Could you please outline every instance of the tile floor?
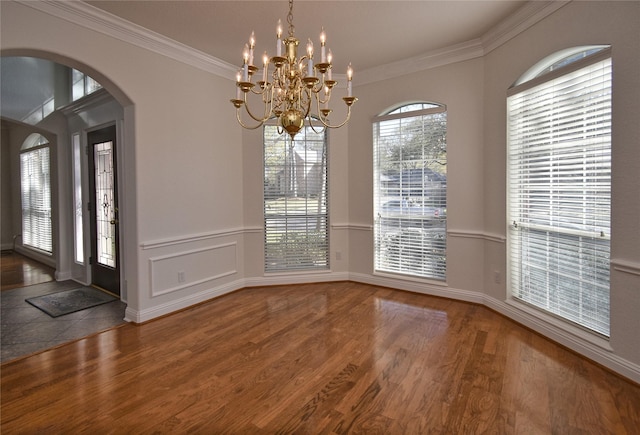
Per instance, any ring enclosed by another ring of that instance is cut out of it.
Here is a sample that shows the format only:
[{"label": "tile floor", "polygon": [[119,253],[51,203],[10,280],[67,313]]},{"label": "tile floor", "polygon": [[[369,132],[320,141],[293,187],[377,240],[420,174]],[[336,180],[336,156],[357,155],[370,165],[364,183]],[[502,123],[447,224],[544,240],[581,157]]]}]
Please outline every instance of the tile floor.
[{"label": "tile floor", "polygon": [[77,312],[55,318],[50,316],[26,302],[26,298],[57,292],[79,287],[79,283],[72,281],[57,282],[53,281],[0,292],[0,316],[1,340],[0,347],[1,355],[0,362],[4,363],[17,358],[28,355],[108,329],[126,323],[123,319],[126,304],[119,300]]}]

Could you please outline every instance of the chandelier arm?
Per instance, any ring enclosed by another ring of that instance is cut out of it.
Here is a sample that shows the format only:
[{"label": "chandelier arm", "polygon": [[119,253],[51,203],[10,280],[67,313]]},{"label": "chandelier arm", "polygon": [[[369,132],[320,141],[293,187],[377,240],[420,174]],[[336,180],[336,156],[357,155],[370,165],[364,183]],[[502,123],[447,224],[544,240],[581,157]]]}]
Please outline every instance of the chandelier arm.
[{"label": "chandelier arm", "polygon": [[272,110],[272,103],[273,99],[270,99],[270,103],[264,102],[265,107],[264,112],[264,116],[261,118],[257,117],[253,114],[249,108],[249,105],[247,99],[247,94],[245,94],[244,102],[244,106],[247,112],[251,118],[258,122],[263,123],[268,119],[270,114]]},{"label": "chandelier arm", "polygon": [[349,121],[351,113],[351,106],[348,106],[348,112],[345,120],[339,124],[335,125],[330,125],[327,119],[326,123],[322,116],[319,117],[319,119],[324,126],[328,128],[339,128],[343,126]]},{"label": "chandelier arm", "polygon": [[316,134],[320,134],[320,132],[316,130],[313,124],[313,119],[311,118],[309,118],[309,122],[308,122],[310,127]]},{"label": "chandelier arm", "polygon": [[241,119],[240,114],[240,108],[237,108],[236,113],[236,117],[238,122],[243,128],[251,130],[254,130],[260,127],[264,124],[264,121],[259,122],[256,126],[249,126],[244,123]]},{"label": "chandelier arm", "polygon": [[313,95],[309,89],[304,89],[307,99],[305,112],[303,118],[307,118],[310,112],[311,108],[311,104],[313,97]]},{"label": "chandelier arm", "polygon": [[327,104],[330,102],[331,96],[331,89],[325,90],[325,99],[321,99],[320,96],[320,90],[322,89],[319,89],[317,93],[316,93],[318,97],[317,99],[318,101],[318,113],[320,113],[319,110],[319,104]]},{"label": "chandelier arm", "polygon": [[270,84],[266,83],[268,84],[263,87],[260,87],[261,91],[257,91],[252,88],[251,91],[253,94],[260,95],[264,95],[266,91],[270,88]]}]

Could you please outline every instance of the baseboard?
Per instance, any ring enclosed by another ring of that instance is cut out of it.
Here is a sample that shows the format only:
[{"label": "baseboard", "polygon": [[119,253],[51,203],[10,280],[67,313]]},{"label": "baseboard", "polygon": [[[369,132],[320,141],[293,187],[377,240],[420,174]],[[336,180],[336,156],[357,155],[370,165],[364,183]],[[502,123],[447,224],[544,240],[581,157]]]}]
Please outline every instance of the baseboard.
[{"label": "baseboard", "polygon": [[300,284],[321,282],[342,281],[349,280],[349,274],[346,272],[335,272],[325,271],[327,272],[305,273],[293,273],[269,274],[264,276],[245,279],[245,287],[281,285]]},{"label": "baseboard", "polygon": [[453,288],[445,285],[439,285],[416,281],[408,280],[402,280],[402,278],[390,277],[379,275],[374,275],[354,273],[349,273],[349,280],[352,281],[375,285],[424,294],[427,295],[447,298],[467,302],[482,304],[483,298],[481,293],[465,290]]},{"label": "baseboard", "polygon": [[578,328],[574,334],[565,327],[561,327],[531,314],[509,303],[484,295],[483,305],[534,331],[555,342],[601,365],[614,372],[631,380],[636,383],[640,384],[640,365],[636,364],[616,355],[605,340],[585,338],[586,333],[582,333]]},{"label": "baseboard", "polygon": [[310,273],[276,274],[260,277],[241,279],[178,299],[146,309],[140,310],[136,310],[128,306],[125,311],[125,316],[124,320],[133,323],[143,323],[175,312],[246,287],[299,284],[320,282],[343,281],[350,279],[348,273],[333,273],[328,271],[326,272]]},{"label": "baseboard", "polygon": [[55,274],[55,280],[58,281],[64,281],[73,279],[73,277],[71,271],[61,272],[56,271]]},{"label": "baseboard", "polygon": [[162,304],[146,309],[138,311],[128,306],[125,311],[125,315],[124,320],[129,322],[138,323],[143,323],[159,317],[167,315],[192,306],[246,287],[244,280],[238,280],[233,282],[187,296]]}]

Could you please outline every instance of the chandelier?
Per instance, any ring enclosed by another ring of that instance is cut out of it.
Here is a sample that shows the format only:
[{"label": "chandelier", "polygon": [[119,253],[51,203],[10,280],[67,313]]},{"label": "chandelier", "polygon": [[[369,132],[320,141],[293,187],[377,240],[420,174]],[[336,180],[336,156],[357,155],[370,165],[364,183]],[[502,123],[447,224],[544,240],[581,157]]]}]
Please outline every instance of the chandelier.
[{"label": "chandelier", "polygon": [[[329,107],[332,90],[338,82],[332,79],[332,52],[326,49],[326,35],[323,28],[320,35],[321,54],[319,62],[314,64],[314,52],[312,40],[308,39],[306,55],[298,58],[297,51],[299,41],[294,35],[295,29],[293,23],[293,0],[289,0],[288,26],[288,37],[283,40],[281,20],[278,21],[277,32],[276,55],[270,58],[264,51],[261,81],[253,82],[259,70],[254,64],[255,37],[253,32],[243,51],[243,64],[236,76],[236,98],[230,100],[236,109],[236,117],[241,126],[248,129],[257,129],[272,117],[278,118],[278,129],[281,134],[285,130],[293,139],[296,134],[306,123],[313,129],[312,117],[325,127],[332,128],[340,128],[350,120],[351,107],[357,98],[352,96],[352,81],[353,71],[350,63],[347,72],[347,96],[342,98],[347,107],[346,118],[339,124],[330,124],[329,115],[332,111]],[[251,93],[259,96],[252,98],[263,101],[261,111],[257,114],[249,108],[248,97]],[[240,117],[243,105],[250,118],[257,122],[252,126],[247,125]],[[270,63],[275,69],[269,74]]]}]

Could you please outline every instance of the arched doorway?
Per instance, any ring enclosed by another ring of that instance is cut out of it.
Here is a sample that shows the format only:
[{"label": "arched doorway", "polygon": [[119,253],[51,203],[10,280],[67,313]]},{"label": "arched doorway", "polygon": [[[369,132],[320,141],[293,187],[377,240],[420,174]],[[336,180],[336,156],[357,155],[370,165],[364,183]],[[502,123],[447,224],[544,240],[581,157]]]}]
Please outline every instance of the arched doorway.
[{"label": "arched doorway", "polygon": [[[134,130],[133,104],[129,98],[103,74],[78,61],[50,53],[31,50],[3,50],[0,54],[4,62],[10,57],[27,57],[51,63],[59,81],[59,70],[72,71],[78,78],[78,73],[102,85],[102,91],[76,99],[72,98],[59,104],[48,102],[49,108],[43,104],[42,117],[31,122],[4,116],[10,99],[3,98],[2,116],[3,132],[3,157],[6,143],[19,150],[8,153],[12,161],[18,161],[20,145],[31,134],[42,135],[50,140],[51,164],[53,168],[51,172],[52,245],[49,263],[56,269],[55,278],[60,281],[74,280],[83,284],[93,284],[95,279],[91,266],[92,258],[89,203],[97,200],[90,201],[89,141],[92,133],[108,127],[116,134],[113,143],[117,158],[113,164],[121,168],[114,191],[119,202],[118,213],[119,237],[135,240],[135,208],[129,204],[136,204],[131,192],[135,192]],[[19,169],[14,165],[11,172],[12,205],[6,214],[11,216],[12,233],[22,233]],[[135,250],[117,249],[119,264],[117,271],[118,282],[126,282],[126,273],[135,274]],[[117,290],[121,299],[125,304],[130,297],[125,286]],[[3,200],[3,227],[7,224],[5,218],[5,204]],[[64,85],[71,91],[75,81]],[[11,130],[5,136],[5,129]],[[3,74],[3,81],[8,78]]]}]

